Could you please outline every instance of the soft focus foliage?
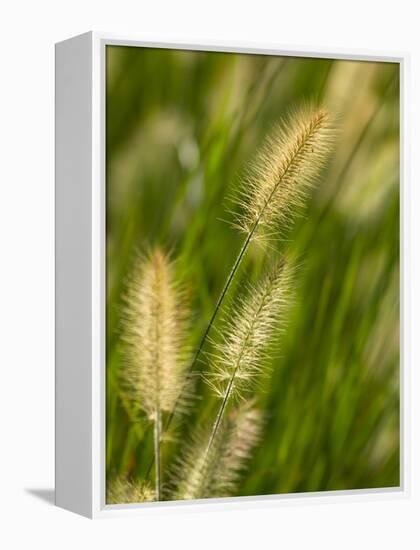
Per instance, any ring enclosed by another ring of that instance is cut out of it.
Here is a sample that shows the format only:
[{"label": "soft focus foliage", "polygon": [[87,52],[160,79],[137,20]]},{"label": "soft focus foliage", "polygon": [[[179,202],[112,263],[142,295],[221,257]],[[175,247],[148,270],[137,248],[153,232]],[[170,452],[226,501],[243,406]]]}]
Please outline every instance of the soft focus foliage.
[{"label": "soft focus foliage", "polygon": [[[227,297],[231,305],[247,283],[254,285],[265,273],[267,251],[275,256],[286,254],[295,269],[294,296],[287,313],[287,330],[273,334],[277,352],[270,361],[271,377],[254,392],[258,408],[267,412],[260,443],[255,447],[234,494],[250,495],[399,485],[399,67],[395,64],[113,47],[108,47],[107,75],[107,474],[109,481],[115,478],[146,479],[153,454],[153,435],[148,422],[140,420],[120,383],[122,366],[128,350],[121,340],[127,274],[131,272],[134,251],[160,247],[176,258],[176,277],[184,281],[193,316],[186,345],[196,348],[243,241],[243,235],[232,226],[240,220],[241,183],[259,162],[257,155],[267,135],[278,135],[273,127],[295,104],[321,104],[337,115],[340,134],[333,139],[334,151],[327,166],[319,166],[316,187],[304,189],[307,199],[290,229],[274,235],[262,249],[258,242],[252,243]],[[197,390],[202,396],[187,415],[177,418],[161,453],[164,471],[180,456],[181,444],[190,439],[192,425],[208,426],[220,403],[211,388],[197,378]],[[212,347],[207,345],[198,367],[209,372]],[[220,315],[210,337],[218,344],[224,319]],[[272,225],[266,235],[272,237]]]}]

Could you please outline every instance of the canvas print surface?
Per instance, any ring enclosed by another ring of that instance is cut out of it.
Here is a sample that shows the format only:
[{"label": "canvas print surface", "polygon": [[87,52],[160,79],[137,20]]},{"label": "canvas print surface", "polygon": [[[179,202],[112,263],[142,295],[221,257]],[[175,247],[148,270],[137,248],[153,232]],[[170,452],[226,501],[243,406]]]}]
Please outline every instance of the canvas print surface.
[{"label": "canvas print surface", "polygon": [[400,485],[399,373],[399,64],[115,46],[106,48],[106,502],[116,504],[390,487]]}]

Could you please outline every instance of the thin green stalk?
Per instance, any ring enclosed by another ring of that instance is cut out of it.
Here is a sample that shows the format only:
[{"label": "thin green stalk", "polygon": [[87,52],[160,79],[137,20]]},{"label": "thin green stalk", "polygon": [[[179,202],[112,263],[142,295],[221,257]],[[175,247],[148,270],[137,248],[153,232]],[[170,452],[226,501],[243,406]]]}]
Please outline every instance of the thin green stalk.
[{"label": "thin green stalk", "polygon": [[[243,350],[237,361],[228,384],[227,388],[220,407],[214,424],[212,430],[206,450],[205,455],[206,459],[216,436],[222,420],[233,388],[233,384],[241,361],[243,356]],[[245,349],[245,345],[249,340],[251,335],[257,319],[264,305],[268,295],[268,292],[262,301],[258,309],[255,314],[253,321],[249,328],[247,335],[245,339],[243,349]]]},{"label": "thin green stalk", "polygon": [[[206,329],[201,338],[193,358],[190,368],[189,373],[191,373],[196,363],[211,329],[225,297],[229,289],[233,279],[239,267],[246,252],[257,227],[258,223],[257,221],[244,241],[240,251],[235,261],[217,302],[214,310]],[[177,406],[177,402],[174,408],[167,420],[164,431],[167,431],[174,415]]]},{"label": "thin green stalk", "polygon": [[191,366],[191,372],[201,352],[208,335],[210,331],[224,299],[229,289],[233,279],[240,265],[258,224],[256,223],[251,231],[244,241],[240,251],[235,261],[227,279],[224,287],[219,297],[212,315],[204,333],[201,338],[198,348],[196,350]]},{"label": "thin green stalk", "polygon": [[156,418],[154,424],[154,443],[155,465],[155,484],[156,500],[160,501],[161,493],[161,461],[160,448],[160,444],[161,420],[161,415],[159,410],[156,410]]},{"label": "thin green stalk", "polygon": [[231,379],[230,379],[226,393],[223,399],[217,415],[216,420],[213,426],[212,430],[206,449],[204,462],[206,460],[212,445],[214,441],[221,423],[231,392],[236,371],[237,371],[237,367],[236,367]]}]

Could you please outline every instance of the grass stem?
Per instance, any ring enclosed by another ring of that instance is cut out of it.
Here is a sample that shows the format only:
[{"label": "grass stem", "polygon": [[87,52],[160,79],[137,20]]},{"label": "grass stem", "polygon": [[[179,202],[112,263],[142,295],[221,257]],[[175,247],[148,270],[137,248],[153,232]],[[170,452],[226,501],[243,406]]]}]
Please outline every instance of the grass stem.
[{"label": "grass stem", "polygon": [[[294,184],[295,183],[293,174],[302,162],[301,156],[305,151],[313,137],[320,131],[327,117],[324,112],[315,113],[305,129],[303,137],[299,138],[296,144],[293,143],[288,155],[284,159],[283,164],[276,171],[276,179],[274,185],[269,187],[267,193],[262,195],[262,201],[261,206],[255,218],[251,223],[247,232],[245,239],[233,265],[220,295],[217,301],[215,308],[207,326],[200,340],[189,369],[185,382],[163,429],[164,434],[169,428],[187,382],[188,376],[193,370],[199,357],[226,295],[236,274],[250,243],[255,235],[261,221],[264,221],[265,214],[282,183],[292,178]],[[221,421],[226,403],[221,408],[221,417],[215,424],[216,432]],[[153,463],[152,461],[146,474],[149,475]],[[314,149],[311,144],[311,150],[313,155]]]},{"label": "grass stem", "polygon": [[156,413],[156,418],[154,424],[154,443],[155,465],[155,484],[156,500],[159,501],[161,497],[161,457],[160,453],[161,425],[161,415],[159,410],[157,408]]}]

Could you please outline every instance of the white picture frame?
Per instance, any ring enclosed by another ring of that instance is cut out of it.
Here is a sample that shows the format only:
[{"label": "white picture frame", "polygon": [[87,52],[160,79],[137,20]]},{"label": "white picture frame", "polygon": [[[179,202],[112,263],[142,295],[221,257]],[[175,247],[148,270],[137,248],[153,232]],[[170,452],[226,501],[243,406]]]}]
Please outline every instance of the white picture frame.
[{"label": "white picture frame", "polygon": [[[56,505],[91,518],[151,513],[157,513],[162,506],[182,510],[195,506],[209,510],[215,507],[232,508],[271,506],[298,504],[303,499],[316,503],[327,501],[406,498],[409,494],[408,380],[409,372],[405,350],[409,349],[408,335],[409,303],[407,276],[408,209],[409,193],[406,117],[408,55],[357,51],[308,50],[280,45],[257,45],[242,43],[214,43],[196,44],[166,43],[123,37],[105,33],[89,32],[56,44],[56,379]],[[400,64],[400,123],[401,131],[400,160],[401,220],[400,225],[401,275],[401,365],[400,371],[401,421],[401,483],[399,488],[245,497],[205,500],[190,502],[165,502],[119,505],[105,505],[105,193],[105,50],[108,45],[212,51],[391,62]]]}]

